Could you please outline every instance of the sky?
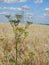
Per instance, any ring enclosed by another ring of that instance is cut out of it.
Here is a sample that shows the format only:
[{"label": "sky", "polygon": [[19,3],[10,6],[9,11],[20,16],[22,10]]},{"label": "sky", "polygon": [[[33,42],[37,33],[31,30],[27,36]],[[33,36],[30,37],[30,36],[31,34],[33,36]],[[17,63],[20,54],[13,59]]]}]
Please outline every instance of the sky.
[{"label": "sky", "polygon": [[12,16],[18,13],[21,14],[25,15],[24,16],[24,21],[23,22],[27,21],[25,20],[31,21],[36,24],[39,24],[37,23],[42,24],[40,23],[45,24],[49,24],[49,0],[0,0],[0,22],[7,22],[8,21],[6,17],[5,19],[5,15],[8,15],[6,14],[10,15],[9,14],[12,15]]}]

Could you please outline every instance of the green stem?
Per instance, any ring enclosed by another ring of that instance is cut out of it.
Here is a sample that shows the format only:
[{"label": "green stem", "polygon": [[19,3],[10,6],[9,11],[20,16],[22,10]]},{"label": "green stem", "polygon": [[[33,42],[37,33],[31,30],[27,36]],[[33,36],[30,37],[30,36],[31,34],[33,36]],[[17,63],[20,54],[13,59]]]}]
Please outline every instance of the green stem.
[{"label": "green stem", "polygon": [[[18,51],[17,46],[17,37],[15,37],[16,41],[16,60],[15,65],[18,65],[17,60],[18,56],[17,49]],[[16,36],[17,36],[17,35],[16,34]]]}]

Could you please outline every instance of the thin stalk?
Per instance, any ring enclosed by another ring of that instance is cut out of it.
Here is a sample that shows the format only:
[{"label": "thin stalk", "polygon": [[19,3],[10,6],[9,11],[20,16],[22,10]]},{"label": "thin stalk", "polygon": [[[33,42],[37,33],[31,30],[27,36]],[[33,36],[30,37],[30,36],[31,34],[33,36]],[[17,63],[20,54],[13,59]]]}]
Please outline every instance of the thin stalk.
[{"label": "thin stalk", "polygon": [[[7,49],[6,52],[6,65],[8,65],[8,59],[7,54],[8,56]],[[7,44],[6,45],[7,47]]]},{"label": "thin stalk", "polygon": [[15,40],[16,48],[16,58],[15,65],[18,65],[17,61],[18,57],[18,54],[17,49],[18,51],[17,44],[17,37],[16,36],[18,35],[15,35],[15,38],[16,42]]}]

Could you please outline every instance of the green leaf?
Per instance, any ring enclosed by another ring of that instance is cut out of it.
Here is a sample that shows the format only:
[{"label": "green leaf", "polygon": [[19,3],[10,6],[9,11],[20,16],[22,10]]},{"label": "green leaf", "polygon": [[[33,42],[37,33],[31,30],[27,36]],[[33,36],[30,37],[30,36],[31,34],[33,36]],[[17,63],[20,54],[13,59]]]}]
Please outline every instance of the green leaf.
[{"label": "green leaf", "polygon": [[20,14],[16,14],[16,16],[15,14],[16,18],[20,18],[20,20],[23,16]]},{"label": "green leaf", "polygon": [[25,31],[26,30],[22,28],[18,28],[14,31],[18,31],[24,33]]},{"label": "green leaf", "polygon": [[33,23],[28,21],[27,20],[27,24],[29,24],[29,25]]},{"label": "green leaf", "polygon": [[18,23],[21,21],[19,20],[11,20],[8,22]]},{"label": "green leaf", "polygon": [[8,61],[13,62],[15,63],[15,59],[12,58]]},{"label": "green leaf", "polygon": [[28,32],[25,31],[24,33],[25,37],[28,35]]},{"label": "green leaf", "polygon": [[10,18],[12,16],[10,15],[5,15],[5,17]]},{"label": "green leaf", "polygon": [[30,55],[32,56],[36,54],[33,52],[29,52],[29,56]]},{"label": "green leaf", "polygon": [[27,61],[30,59],[29,57],[25,57],[24,60]]}]

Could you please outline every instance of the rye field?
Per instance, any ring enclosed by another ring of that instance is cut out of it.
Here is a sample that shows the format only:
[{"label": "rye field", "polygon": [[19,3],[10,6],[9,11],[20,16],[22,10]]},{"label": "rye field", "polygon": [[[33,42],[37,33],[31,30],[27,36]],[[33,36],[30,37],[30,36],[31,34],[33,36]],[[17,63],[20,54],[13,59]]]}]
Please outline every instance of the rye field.
[{"label": "rye field", "polygon": [[[32,24],[26,29],[26,30],[28,32],[28,36],[23,40],[23,36],[22,38],[22,42],[18,44],[18,49],[22,49],[20,51],[22,52],[18,53],[18,62],[19,64],[17,65],[49,65],[49,26],[47,25]],[[15,65],[16,57],[15,59],[16,54],[15,45],[15,37],[14,39],[15,35],[14,32],[10,24],[11,23],[0,23],[0,65]],[[5,51],[5,49],[7,50],[9,51]]]}]

